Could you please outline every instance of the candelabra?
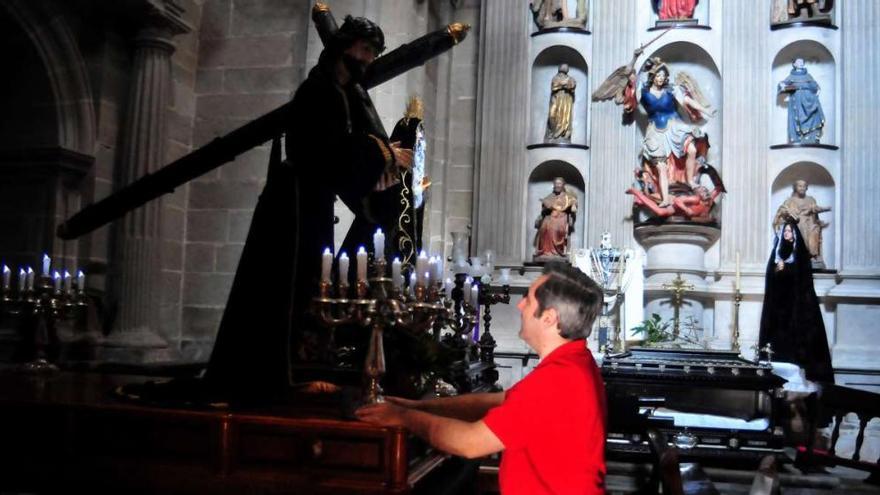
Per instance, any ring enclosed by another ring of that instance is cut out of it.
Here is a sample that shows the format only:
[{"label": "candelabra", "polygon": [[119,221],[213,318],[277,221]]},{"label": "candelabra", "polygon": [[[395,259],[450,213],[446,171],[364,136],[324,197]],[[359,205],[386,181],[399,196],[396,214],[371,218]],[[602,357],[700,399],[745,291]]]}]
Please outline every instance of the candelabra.
[{"label": "candelabra", "polygon": [[383,335],[386,329],[393,328],[416,333],[427,332],[441,324],[453,322],[462,325],[471,318],[464,316],[460,318],[452,310],[453,302],[443,298],[442,282],[422,280],[412,285],[405,291],[394,279],[386,276],[386,261],[380,257],[371,264],[372,278],[365,279],[360,277],[353,290],[349,287],[346,275],[340,273],[339,282],[334,285],[326,275],[320,284],[319,295],[313,299],[313,312],[323,324],[331,329],[344,324],[350,324],[371,328],[371,333],[364,368],[367,383],[364,395],[367,403],[384,402],[380,382],[386,371]]},{"label": "candelabra", "polygon": [[77,320],[84,315],[87,304],[81,276],[74,287],[69,275],[63,278],[56,272],[53,278],[45,274],[34,281],[33,272],[29,272],[29,278],[23,278],[16,291],[7,283],[3,284],[0,308],[2,312],[18,319],[25,330],[24,334],[33,336],[34,353],[33,360],[23,365],[22,370],[28,372],[50,372],[59,369],[48,359],[47,348],[50,336],[56,334],[56,323],[60,320]]},{"label": "candelabra", "polygon": [[494,350],[497,345],[495,340],[490,333],[490,326],[492,318],[491,313],[491,306],[500,303],[509,304],[510,300],[510,288],[509,284],[502,285],[499,292],[498,287],[494,287],[488,284],[483,284],[483,289],[479,294],[479,303],[483,310],[483,332],[479,339],[480,356],[480,360],[484,362],[494,362]]},{"label": "candelabra", "polygon": [[731,347],[733,351],[740,352],[740,345],[739,341],[740,337],[739,320],[740,307],[743,296],[741,291],[737,288],[734,293],[734,305],[733,326]]}]

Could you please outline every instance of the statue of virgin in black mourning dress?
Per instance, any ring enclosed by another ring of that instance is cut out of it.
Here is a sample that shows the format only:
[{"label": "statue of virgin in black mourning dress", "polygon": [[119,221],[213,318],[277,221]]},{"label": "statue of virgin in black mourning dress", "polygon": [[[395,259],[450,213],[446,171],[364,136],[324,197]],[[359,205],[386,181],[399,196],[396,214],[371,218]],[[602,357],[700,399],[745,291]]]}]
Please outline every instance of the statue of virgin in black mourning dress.
[{"label": "statue of virgin in black mourning dress", "polygon": [[834,375],[827,338],[818,299],[813,284],[811,257],[804,239],[795,222],[789,220],[779,227],[767,265],[765,295],[761,319],[759,346],[771,343],[774,361],[795,363],[805,370],[806,378],[813,381],[834,383]]}]

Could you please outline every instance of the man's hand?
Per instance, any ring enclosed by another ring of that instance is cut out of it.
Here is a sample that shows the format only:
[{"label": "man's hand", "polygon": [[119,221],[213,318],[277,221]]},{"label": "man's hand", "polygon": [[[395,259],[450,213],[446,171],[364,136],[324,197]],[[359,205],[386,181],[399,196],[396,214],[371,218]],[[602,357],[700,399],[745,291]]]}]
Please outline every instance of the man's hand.
[{"label": "man's hand", "polygon": [[400,147],[400,142],[392,142],[390,146],[391,151],[394,156],[395,162],[398,167],[402,169],[410,169],[412,166],[413,156],[413,152],[412,150]]},{"label": "man's hand", "polygon": [[362,421],[375,424],[382,426],[404,426],[404,422],[403,417],[406,409],[391,402],[383,402],[385,403],[369,404],[358,408],[355,412],[355,416]]}]

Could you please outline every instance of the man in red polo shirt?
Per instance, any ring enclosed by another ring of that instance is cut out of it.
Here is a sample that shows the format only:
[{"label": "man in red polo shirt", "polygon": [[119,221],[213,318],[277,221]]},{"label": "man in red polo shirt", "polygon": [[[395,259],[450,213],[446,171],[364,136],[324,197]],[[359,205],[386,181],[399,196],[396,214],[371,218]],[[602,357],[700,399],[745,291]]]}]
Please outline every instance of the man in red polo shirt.
[{"label": "man in red polo shirt", "polygon": [[583,273],[567,265],[551,264],[529,288],[527,295],[518,304],[522,321],[519,335],[542,359],[535,369],[506,392],[474,394],[422,401],[389,398],[386,403],[364,406],[355,412],[361,420],[388,426],[403,426],[441,450],[467,458],[476,458],[504,450],[498,479],[502,494],[604,494],[605,393],[600,373],[585,343],[601,305],[602,290]]}]

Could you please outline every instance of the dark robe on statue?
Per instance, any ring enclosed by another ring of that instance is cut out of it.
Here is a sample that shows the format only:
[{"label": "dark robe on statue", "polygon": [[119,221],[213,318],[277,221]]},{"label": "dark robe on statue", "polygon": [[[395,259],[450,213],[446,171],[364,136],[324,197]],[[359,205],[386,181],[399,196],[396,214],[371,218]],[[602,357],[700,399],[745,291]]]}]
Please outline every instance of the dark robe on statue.
[{"label": "dark robe on statue", "polygon": [[[777,235],[767,266],[765,292],[760,329],[759,346],[771,343],[774,361],[795,363],[804,369],[807,380],[834,383],[834,376],[825,328],[813,282],[811,258],[803,238],[795,223],[783,224]],[[795,241],[791,244],[783,239],[782,232],[786,225],[791,225]],[[783,261],[784,269],[777,271],[777,261]]]},{"label": "dark robe on statue", "polygon": [[264,400],[278,395],[290,385],[313,377],[293,376],[292,363],[309,360],[306,335],[320,335],[328,330],[319,328],[307,313],[313,296],[317,295],[323,249],[333,248],[334,202],[337,195],[356,213],[362,208],[361,201],[374,187],[381,174],[394,165],[386,134],[367,93],[357,84],[340,87],[333,76],[333,59],[325,52],[294,95],[290,122],[286,130],[286,162],[274,152],[265,187],[258,201],[205,377],[210,386],[232,398]]}]

